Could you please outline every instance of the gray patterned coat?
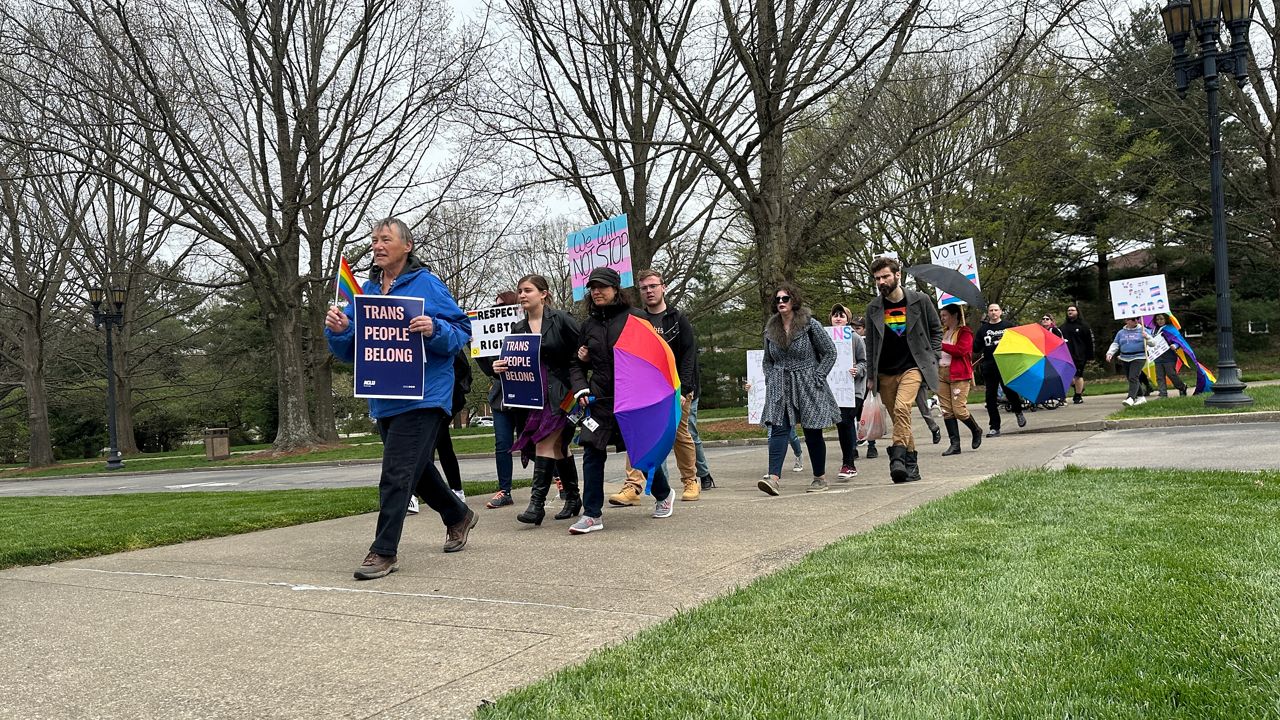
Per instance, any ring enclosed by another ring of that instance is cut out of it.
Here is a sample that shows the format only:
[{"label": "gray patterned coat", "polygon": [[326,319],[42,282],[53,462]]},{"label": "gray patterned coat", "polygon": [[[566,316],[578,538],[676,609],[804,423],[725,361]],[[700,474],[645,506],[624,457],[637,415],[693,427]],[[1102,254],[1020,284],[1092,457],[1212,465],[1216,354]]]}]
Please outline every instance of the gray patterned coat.
[{"label": "gray patterned coat", "polygon": [[840,411],[826,378],[835,363],[837,350],[831,337],[807,309],[801,308],[794,313],[790,333],[784,333],[781,316],[775,313],[766,324],[763,364],[766,386],[766,395],[761,421],[765,425],[797,424],[807,429],[822,429],[836,424],[840,419]]}]

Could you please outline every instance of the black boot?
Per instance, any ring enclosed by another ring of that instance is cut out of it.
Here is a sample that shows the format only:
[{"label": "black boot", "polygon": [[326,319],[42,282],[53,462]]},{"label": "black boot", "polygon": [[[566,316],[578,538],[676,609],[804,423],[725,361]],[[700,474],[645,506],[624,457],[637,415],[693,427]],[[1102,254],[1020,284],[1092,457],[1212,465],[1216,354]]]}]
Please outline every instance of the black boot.
[{"label": "black boot", "polygon": [[955,418],[944,418],[944,423],[947,429],[947,433],[950,445],[942,454],[944,457],[961,453],[960,443],[959,424]]},{"label": "black boot", "polygon": [[971,416],[964,420],[964,424],[968,427],[972,434],[971,449],[978,449],[982,443],[983,434],[981,428],[973,417]]},{"label": "black boot", "polygon": [[925,421],[931,433],[933,444],[939,444],[941,441],[941,433],[937,423],[926,416]]},{"label": "black boot", "polygon": [[544,506],[552,482],[554,461],[550,458],[536,457],[535,462],[535,468],[529,503],[526,510],[517,515],[517,521],[528,524],[540,525],[545,516]]},{"label": "black boot", "polygon": [[877,458],[879,454],[874,440],[872,440],[867,443],[866,459],[873,459]]},{"label": "black boot", "polygon": [[571,455],[555,461],[564,490],[564,504],[561,510],[553,517],[557,520],[563,520],[581,514],[582,505],[578,475],[575,460]]},{"label": "black boot", "polygon": [[899,445],[892,445],[888,448],[887,453],[890,459],[890,468],[891,480],[895,483],[905,482],[908,474],[906,466],[906,459],[907,451],[905,446]]},{"label": "black boot", "polygon": [[907,477],[901,482],[911,482],[921,480],[921,477],[918,466],[918,455],[917,451],[907,451],[905,454],[905,462],[907,473]]}]

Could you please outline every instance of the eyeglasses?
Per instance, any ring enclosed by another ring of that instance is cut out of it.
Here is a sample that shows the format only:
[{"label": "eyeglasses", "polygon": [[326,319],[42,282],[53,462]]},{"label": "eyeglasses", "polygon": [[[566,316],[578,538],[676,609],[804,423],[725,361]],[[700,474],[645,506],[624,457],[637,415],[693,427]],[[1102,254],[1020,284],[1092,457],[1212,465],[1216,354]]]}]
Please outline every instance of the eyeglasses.
[{"label": "eyeglasses", "polygon": [[639,286],[639,290],[645,291],[654,290],[659,288],[662,286],[659,284],[651,284],[649,285]]},{"label": "eyeglasses", "polygon": [[788,303],[792,300],[792,297],[788,295],[783,295],[775,297],[775,304]]}]

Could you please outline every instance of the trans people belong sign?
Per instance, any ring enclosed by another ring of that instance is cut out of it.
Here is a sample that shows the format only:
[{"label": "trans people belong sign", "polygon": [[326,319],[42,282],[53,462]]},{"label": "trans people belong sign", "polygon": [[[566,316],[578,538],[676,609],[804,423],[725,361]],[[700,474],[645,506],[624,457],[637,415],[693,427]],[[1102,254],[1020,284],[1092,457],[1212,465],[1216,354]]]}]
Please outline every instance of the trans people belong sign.
[{"label": "trans people belong sign", "polygon": [[413,318],[424,314],[424,302],[422,298],[370,295],[357,295],[354,299],[355,358],[354,367],[354,395],[361,398],[404,399],[423,399],[425,379],[425,351],[423,335],[409,331],[409,322]]},{"label": "trans people belong sign", "polygon": [[633,287],[633,272],[629,242],[628,223],[626,215],[619,215],[596,225],[567,234],[567,259],[572,281],[573,297],[575,301],[582,300],[586,294],[586,282],[592,270],[607,266],[617,271],[621,277],[621,287]]}]

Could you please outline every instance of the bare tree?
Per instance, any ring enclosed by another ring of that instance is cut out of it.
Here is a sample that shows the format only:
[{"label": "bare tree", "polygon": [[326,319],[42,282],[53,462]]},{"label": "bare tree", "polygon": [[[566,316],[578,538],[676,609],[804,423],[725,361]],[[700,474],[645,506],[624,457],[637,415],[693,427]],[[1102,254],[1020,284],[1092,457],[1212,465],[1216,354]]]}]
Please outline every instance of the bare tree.
[{"label": "bare tree", "polygon": [[[205,3],[172,0],[142,7],[122,0],[103,2],[68,0],[47,6],[53,16],[64,13],[75,22],[57,34],[45,33],[20,17],[25,43],[52,85],[65,91],[57,100],[62,114],[75,119],[83,96],[95,96],[95,104],[114,103],[125,117],[119,125],[137,143],[154,151],[143,157],[114,154],[81,133],[59,146],[82,162],[106,154],[113,164],[94,168],[139,197],[147,181],[176,200],[172,209],[157,208],[168,222],[215,242],[236,259],[260,304],[273,339],[279,410],[278,451],[310,445],[320,440],[308,405],[309,389],[324,403],[331,403],[326,363],[308,373],[308,341],[314,358],[323,311],[315,307],[346,238],[366,231],[370,215],[391,208],[402,213],[422,184],[430,180],[428,152],[472,66],[478,44],[449,30],[449,17],[437,0],[374,0],[358,5],[329,0],[221,0]],[[94,61],[85,66],[86,45]],[[111,170],[127,167],[129,178]]]}]

